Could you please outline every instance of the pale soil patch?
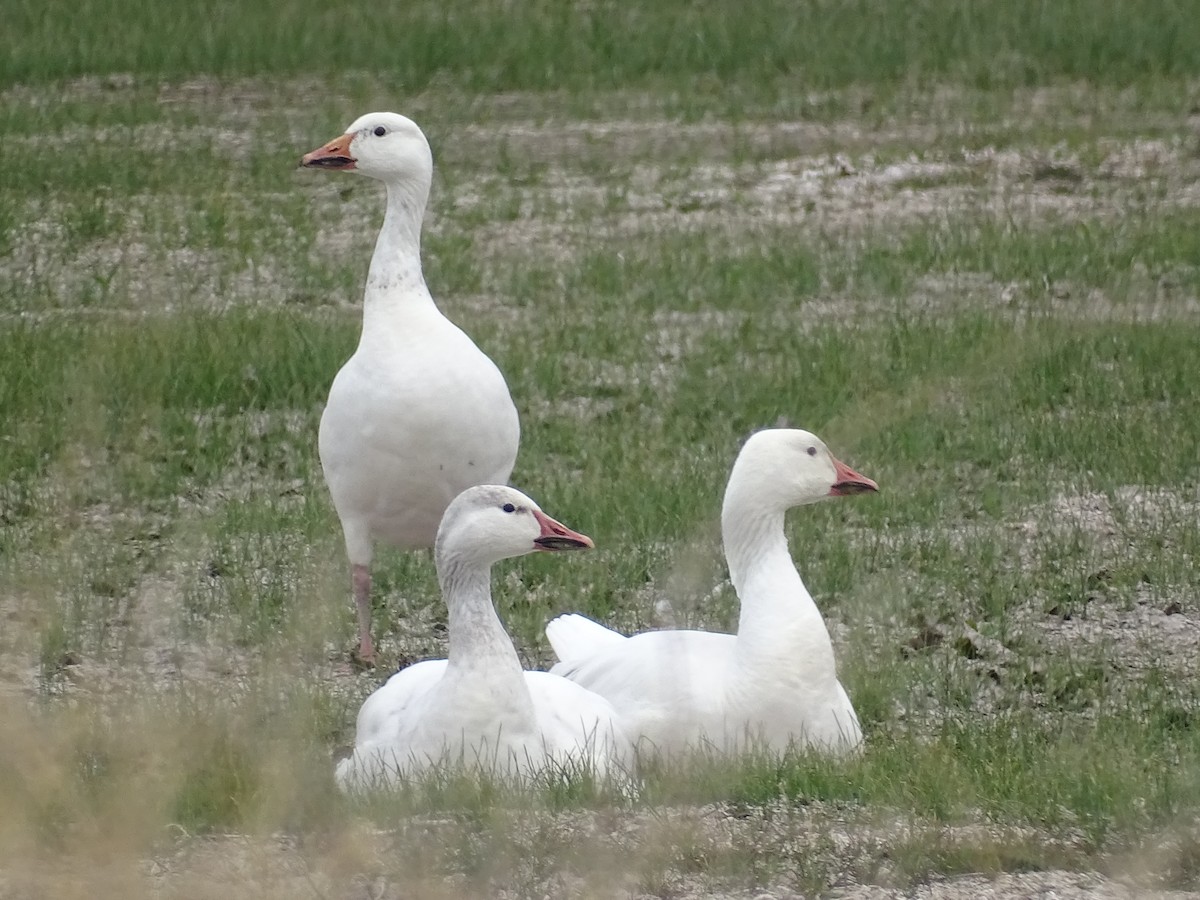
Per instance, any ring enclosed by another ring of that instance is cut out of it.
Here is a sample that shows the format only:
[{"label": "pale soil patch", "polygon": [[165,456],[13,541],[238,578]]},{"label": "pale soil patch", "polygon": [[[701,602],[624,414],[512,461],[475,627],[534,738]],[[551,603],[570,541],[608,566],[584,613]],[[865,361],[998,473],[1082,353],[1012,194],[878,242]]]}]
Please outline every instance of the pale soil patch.
[{"label": "pale soil patch", "polygon": [[977,875],[949,877],[909,889],[899,890],[871,886],[832,892],[828,896],[850,900],[964,900],[971,897],[980,900],[1028,900],[1033,897],[1057,900],[1183,900],[1200,896],[1192,892],[1148,889],[1099,875],[1057,871],[1030,873],[1003,873],[993,877]]},{"label": "pale soil patch", "polygon": [[[40,201],[27,209],[28,223],[8,253],[0,254],[0,282],[15,299],[24,295],[38,300],[36,309],[14,309],[17,314],[56,308],[70,309],[83,314],[104,309],[131,309],[167,312],[199,307],[219,309],[235,306],[281,305],[290,300],[297,290],[297,263],[269,252],[247,254],[242,243],[226,247],[209,247],[187,236],[190,227],[182,210],[171,213],[169,235],[163,235],[155,206],[172,201],[161,196],[139,196],[107,201],[101,238],[75,239],[64,222],[73,214],[71,201]],[[281,244],[290,228],[281,224],[277,216],[263,216],[267,238]]]},{"label": "pale soil patch", "polygon": [[1115,609],[1100,602],[1090,602],[1085,613],[1063,621],[1048,620],[1042,623],[1049,649],[1055,653],[1104,648],[1111,666],[1133,671],[1167,669],[1176,678],[1192,680],[1200,673],[1196,650],[1200,645],[1200,617],[1194,612],[1181,612],[1173,605],[1162,607],[1140,599],[1133,609]]},{"label": "pale soil patch", "polygon": [[[1200,644],[1200,599],[1190,582],[1168,583],[1142,581],[1130,588],[1109,589],[1110,568],[1129,566],[1146,542],[1161,542],[1165,552],[1183,552],[1172,548],[1171,529],[1200,517],[1200,498],[1193,492],[1127,485],[1110,493],[1058,493],[1014,521],[998,524],[956,523],[955,527],[905,529],[892,534],[864,533],[860,540],[896,549],[917,544],[942,544],[967,557],[975,547],[997,555],[1003,568],[1045,570],[1045,556],[1063,541],[1084,540],[1087,566],[1078,597],[1065,601],[1039,587],[1008,601],[1002,629],[994,622],[974,623],[969,586],[933,586],[912,570],[881,576],[849,604],[826,612],[826,622],[841,659],[851,645],[859,657],[881,655],[899,660],[919,658],[937,669],[938,677],[970,686],[972,715],[989,716],[1014,704],[1030,704],[1052,718],[1063,714],[1056,690],[1069,689],[1078,715],[1099,716],[1102,704],[1118,704],[1137,697],[1149,682],[1172,702],[1193,703],[1191,689],[1200,670],[1196,649]],[[954,712],[918,702],[916,708],[898,705],[894,711],[899,724],[910,723],[922,729]]]},{"label": "pale soil patch", "polygon": [[10,289],[24,289],[47,296],[50,305],[61,305],[78,315],[122,309],[170,313],[199,308],[214,310],[248,306],[282,306],[292,299],[294,291],[294,273],[277,268],[281,261],[270,258],[230,265],[230,253],[181,247],[151,253],[145,244],[135,240],[129,244],[101,243],[85,247],[65,265],[48,267],[14,257],[15,267],[3,273],[8,278]]},{"label": "pale soil patch", "polygon": [[[851,161],[842,155],[797,156],[781,160],[730,165],[697,160],[689,163],[642,163],[613,181],[602,176],[567,176],[557,169],[545,173],[533,187],[496,187],[496,176],[482,176],[481,183],[458,182],[452,203],[468,210],[486,206],[499,191],[517,194],[522,211],[549,208],[554,215],[526,214],[512,221],[485,223],[471,230],[481,252],[498,255],[550,244],[561,253],[564,233],[574,238],[567,247],[577,252],[598,239],[614,241],[665,233],[702,230],[741,236],[768,227],[859,237],[876,232],[902,233],[906,228],[953,221],[999,221],[1033,229],[1046,222],[1110,221],[1146,210],[1193,209],[1200,205],[1200,161],[1178,148],[1161,163],[1166,174],[1147,178],[1123,171],[1122,164],[1099,168],[1105,183],[1083,174],[1065,190],[1037,175],[1046,160],[1037,150],[977,151],[966,156],[916,157],[900,162],[877,161],[870,155]],[[1109,157],[1137,156],[1137,141]],[[675,127],[663,122],[660,127],[669,134]],[[580,221],[576,210],[588,211]],[[1147,190],[1158,198],[1148,202]],[[614,196],[612,184],[622,185]]]},{"label": "pale soil patch", "polygon": [[[923,110],[908,124],[863,121],[686,122],[653,116],[596,121],[484,119],[446,126],[428,218],[428,233],[470,236],[474,252],[490,268],[509,266],[524,254],[565,271],[600,242],[619,245],[665,234],[703,230],[750,243],[761,229],[795,229],[797,241],[810,247],[824,236],[845,243],[938,223],[991,221],[1034,230],[1045,223],[1102,222],[1200,208],[1200,160],[1195,137],[1180,123],[1165,137],[1106,135],[1125,120],[1091,122],[1096,136],[1081,149],[1038,144],[1038,132],[1003,123],[1005,143],[947,141],[936,110]],[[294,190],[312,197],[304,231],[316,226],[316,240],[298,242],[289,258],[288,222],[268,215],[274,197],[255,194],[253,215],[261,215],[266,236],[235,247],[167,246],[145,224],[150,206],[173,201],[162,196],[121,198],[118,233],[78,246],[69,245],[60,224],[66,209],[54,198],[32,205],[10,252],[0,259],[0,280],[37,290],[53,304],[170,308],[181,303],[217,306],[285,303],[303,292],[306,268],[314,264],[366,269],[382,207],[382,192],[349,175],[300,172],[291,177]],[[252,80],[229,84],[200,80],[157,88],[162,102],[181,105],[221,121],[167,128],[154,123],[125,128],[66,131],[63,141],[117,143],[131,136],[166,155],[210,145],[242,166],[256,149],[253,123],[264,105],[308,97],[318,86],[301,81],[282,87]],[[1042,128],[1082,103],[1078,88],[1036,93],[1035,124]],[[76,81],[66,91],[89,97],[140,89],[129,79]],[[330,137],[306,134],[303,119],[286,126],[299,154]],[[1098,317],[1125,311],[1089,295],[1075,313]],[[1163,313],[1181,304],[1194,315],[1196,297],[1162,296]],[[497,101],[506,116],[529,98]],[[6,91],[22,102],[34,102],[26,88]],[[272,116],[272,141],[285,124]],[[516,172],[495,169],[498,157]],[[1133,119],[1147,128],[1163,124]]]},{"label": "pale soil patch", "polygon": [[616,407],[616,403],[613,399],[585,396],[561,397],[555,400],[543,399],[536,402],[530,410],[535,418],[545,420],[573,420],[582,425],[609,415]]},{"label": "pale soil patch", "polygon": [[1097,493],[1057,495],[1032,517],[1020,523],[1020,532],[1033,542],[1044,531],[1080,530],[1093,541],[1099,566],[1091,577],[1096,587],[1088,593],[1085,609],[1066,615],[1039,615],[1034,620],[1051,653],[1103,649],[1112,666],[1129,670],[1165,669],[1180,679],[1192,680],[1200,670],[1196,650],[1200,643],[1200,599],[1185,585],[1139,583],[1135,589],[1133,602],[1109,597],[1103,586],[1108,574],[1102,560],[1129,556],[1129,535],[1160,534],[1169,542],[1172,522],[1200,519],[1200,498],[1162,489],[1150,489],[1132,485],[1117,489],[1112,496]]},{"label": "pale soil patch", "polygon": [[[80,490],[102,479],[106,461],[102,452],[94,459],[79,457],[70,468],[50,474],[35,501],[53,519],[73,526],[56,529],[51,549],[36,550],[47,538],[25,531],[12,533],[12,549],[25,567],[0,595],[0,622],[10,623],[0,631],[0,694],[31,701],[50,694],[83,704],[118,705],[148,693],[165,695],[180,689],[237,693],[273,664],[272,655],[303,647],[310,658],[316,647],[324,661],[305,674],[332,686],[331,694],[365,695],[377,675],[357,672],[348,664],[348,649],[323,643],[320,636],[350,630],[353,616],[340,536],[290,555],[295,570],[283,573],[265,559],[228,573],[204,524],[230,505],[271,498],[279,508],[302,503],[304,491],[324,491],[323,485],[268,475],[251,462],[231,465],[220,480],[201,491],[183,489],[171,514],[95,500],[77,508]],[[224,578],[247,578],[273,584],[287,578],[290,630],[267,639],[263,648],[251,649],[240,642],[233,625],[236,613],[208,611],[208,596],[224,597]],[[125,547],[129,552],[118,560],[118,577],[133,580],[112,597],[87,574],[105,557],[96,549],[104,543]],[[306,413],[287,411],[250,414],[246,423],[247,440],[254,441],[282,427],[292,431],[308,422]],[[48,654],[40,638],[55,621],[66,631],[66,655]],[[402,622],[429,643],[432,630],[418,610]],[[196,414],[200,428],[225,414]],[[301,536],[272,535],[274,539],[302,546]],[[386,643],[405,641],[403,633]]]},{"label": "pale soil patch", "polygon": [[1103,541],[1112,542],[1126,530],[1160,530],[1183,517],[1200,518],[1200,497],[1160,488],[1148,488],[1136,485],[1127,485],[1116,489],[1111,496],[1099,493],[1057,495],[1048,504],[1048,515],[1021,523],[1028,533],[1036,535],[1041,528],[1080,528]]},{"label": "pale soil patch", "polygon": [[1200,318],[1200,297],[1182,292],[1170,275],[1154,280],[1143,269],[1134,268],[1133,276],[1141,281],[1130,289],[1131,297],[1114,298],[1106,289],[1061,281],[1050,284],[1030,284],[1018,282],[1001,282],[983,273],[952,273],[921,276],[911,296],[904,299],[905,309],[915,312],[949,313],[985,309],[1006,320],[1017,322],[1034,322],[1046,317],[1083,322],[1134,323],[1169,321],[1194,322]]},{"label": "pale soil patch", "polygon": [[843,813],[818,807],[808,810],[778,809],[767,814],[738,812],[716,807],[663,808],[650,813],[503,813],[482,829],[458,818],[415,817],[387,831],[360,826],[316,838],[227,836],[203,838],[168,832],[153,855],[139,859],[117,855],[94,861],[68,856],[41,870],[19,863],[0,876],[0,898],[54,897],[333,898],[387,900],[463,897],[586,897],[778,900],[818,895],[847,900],[910,897],[951,899],[1044,897],[1196,899],[1197,893],[1156,890],[1154,873],[1118,878],[1090,872],[1053,871],[941,877],[913,885],[893,860],[908,857],[913,840],[946,850],[959,846],[1053,847],[1070,856],[1071,841],[1030,830],[979,826],[947,827],[904,822],[843,824]]}]

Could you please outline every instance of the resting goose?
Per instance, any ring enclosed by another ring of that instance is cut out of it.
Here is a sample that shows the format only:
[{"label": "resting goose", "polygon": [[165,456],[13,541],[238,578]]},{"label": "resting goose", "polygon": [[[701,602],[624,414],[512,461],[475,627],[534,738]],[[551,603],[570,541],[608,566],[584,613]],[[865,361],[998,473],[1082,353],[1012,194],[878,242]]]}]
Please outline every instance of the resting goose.
[{"label": "resting goose", "polygon": [[757,432],[745,443],[729,476],[722,513],[722,535],[731,580],[742,606],[736,635],[682,630],[653,631],[626,637],[580,615],[564,615],[550,622],[545,631],[560,662],[551,669],[612,701],[629,736],[668,754],[703,744],[730,751],[748,744],[780,751],[791,742],[835,753],[849,750],[862,742],[857,716],[837,676],[832,645],[824,621],[791,559],[783,526],[787,509],[835,496],[879,490],[876,484],[836,459],[816,436],[802,430],[774,429]]},{"label": "resting goose", "polygon": [[343,529],[359,623],[359,657],[373,662],[374,648],[371,636],[370,568],[376,539],[404,549],[432,548],[441,515],[455,495],[473,484],[507,482],[515,462],[519,439],[518,415],[501,372],[470,338],[439,312],[424,282],[420,256],[421,225],[432,179],[432,156],[425,136],[413,121],[393,113],[371,113],[354,121],[343,135],[302,157],[304,167],[348,170],[383,181],[386,188],[386,211],[367,276],[361,337],[356,351],[335,376],[319,427],[319,452],[324,474]]},{"label": "resting goose", "polygon": [[593,541],[547,516],[529,497],[509,486],[482,485],[466,489],[447,508],[437,536],[435,556],[439,580],[448,609],[449,651],[446,660],[425,661],[402,670],[366,699],[358,715],[355,751],[337,766],[337,781],[347,791],[361,790],[417,774],[432,766],[449,764],[519,777],[536,773],[550,764],[571,766],[580,763],[599,776],[621,776],[632,760],[632,745],[616,723],[616,714],[609,702],[570,681],[549,673],[523,671],[515,650],[491,602],[490,566],[497,561],[534,552],[590,548]]}]

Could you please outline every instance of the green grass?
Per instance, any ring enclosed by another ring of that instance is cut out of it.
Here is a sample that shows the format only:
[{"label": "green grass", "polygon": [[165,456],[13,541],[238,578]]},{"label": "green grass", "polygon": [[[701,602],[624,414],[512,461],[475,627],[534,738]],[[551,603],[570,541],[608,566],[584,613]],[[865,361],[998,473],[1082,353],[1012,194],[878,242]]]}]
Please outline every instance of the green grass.
[{"label": "green grass", "polygon": [[716,93],[730,80],[771,84],[786,76],[799,78],[816,90],[856,84],[954,79],[992,89],[1040,83],[1056,78],[1099,80],[1114,85],[1145,78],[1190,76],[1200,70],[1200,28],[1184,0],[1162,0],[1149,4],[1127,0],[1098,7],[1086,0],[1055,3],[1027,0],[981,5],[952,0],[927,0],[908,4],[842,0],[797,5],[776,0],[746,8],[728,1],[699,8],[677,1],[649,8],[612,1],[583,6],[545,0],[517,8],[497,3],[458,2],[388,7],[355,2],[334,9],[303,0],[248,7],[228,2],[173,12],[142,0],[79,4],[19,0],[9,8],[9,27],[0,49],[0,83],[37,82],[85,74],[134,73],[175,78],[201,72],[224,76],[274,74],[307,75],[346,67],[379,73],[410,94],[446,82],[474,91],[610,88],[699,78],[699,90]]},{"label": "green grass", "polygon": [[[902,890],[945,876],[1065,869],[1131,877],[1138,885],[1196,889],[1200,759],[1191,642],[1198,598],[1200,395],[1195,133],[1191,127],[1200,34],[1186,3],[826,3],[756,7],[495,6],[315,7],[297,3],[171,11],[136,3],[15,5],[0,37],[0,138],[37,156],[0,170],[0,807],[0,865],[18,882],[86,867],[92,896],[139,896],[147,858],[171,885],[224,883],[206,848],[243,860],[233,896],[339,895],[357,879],[382,879],[423,896],[639,891],[668,896],[878,885]],[[881,483],[882,493],[794,511],[787,524],[800,569],[832,626],[841,673],[868,735],[863,755],[840,763],[801,753],[656,763],[633,798],[580,777],[524,790],[449,771],[368,802],[346,802],[332,785],[333,756],[351,741],[357,704],[395,666],[445,653],[445,613],[428,556],[381,552],[375,578],[382,670],[358,675],[346,664],[354,630],[341,537],[321,479],[314,434],[329,381],[356,341],[362,280],[382,211],[378,187],[350,176],[296,170],[296,160],[370,106],[411,113],[431,135],[438,167],[424,242],[427,281],[441,304],[501,365],[522,414],[523,442],[514,481],[598,547],[568,560],[535,557],[496,568],[495,601],[527,665],[549,664],[545,620],[574,609],[627,629],[657,626],[663,605],[688,626],[731,629],[737,614],[715,527],[725,476],[744,435],[782,419],[820,433],[838,456]],[[271,870],[273,840],[293,868]]]}]

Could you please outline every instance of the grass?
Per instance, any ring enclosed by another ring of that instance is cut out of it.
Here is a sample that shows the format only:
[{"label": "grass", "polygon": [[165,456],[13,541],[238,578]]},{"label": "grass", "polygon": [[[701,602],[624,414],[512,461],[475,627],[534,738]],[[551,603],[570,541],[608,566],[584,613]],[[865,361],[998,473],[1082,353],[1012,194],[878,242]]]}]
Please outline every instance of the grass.
[{"label": "grass", "polygon": [[[1193,657],[1197,621],[1198,271],[1194,106],[1200,35],[1185,3],[821,3],[792,8],[571,6],[409,5],[379,19],[360,6],[207,7],[204,21],[123,0],[103,5],[17,4],[0,39],[0,137],[37,155],[0,171],[0,798],[0,867],[7,884],[61,895],[281,895],[414,895],[821,892],[856,884],[905,890],[941,877],[1063,870],[1196,891],[1200,753]],[[797,511],[788,520],[794,553],[833,630],[841,673],[868,735],[862,756],[842,763],[798,753],[655,764],[636,798],[578,778],[522,792],[487,779],[445,772],[390,796],[349,803],[335,792],[332,759],[352,738],[357,703],[395,666],[445,653],[445,614],[428,557],[382,553],[377,578],[383,669],[356,675],[345,662],[354,633],[340,533],[320,479],[314,434],[329,380],[356,341],[360,289],[382,208],[374,184],[295,168],[297,159],[369,107],[399,107],[430,133],[438,166],[423,250],[433,294],[503,368],[522,414],[523,442],[514,481],[599,548],[568,560],[533,558],[496,569],[495,601],[527,665],[549,664],[544,621],[575,609],[629,630],[663,622],[729,629],[737,618],[715,531],[721,488],[741,438],[782,418],[814,430],[883,492]]]},{"label": "grass", "polygon": [[[308,74],[346,67],[381,73],[411,93],[446,81],[473,91],[609,88],[701,76],[700,89],[717,94],[726,80],[741,78],[769,84],[783,76],[798,76],[818,90],[871,81],[958,80],[990,89],[1039,83],[1058,77],[1120,84],[1143,77],[1192,75],[1200,65],[1200,31],[1184,0],[1161,0],[1149,5],[1127,0],[1098,9],[1084,0],[1054,4],[1021,0],[983,6],[947,0],[902,4],[839,0],[797,6],[773,0],[748,11],[727,1],[697,9],[678,0],[649,9],[611,1],[584,6],[542,0],[515,12],[505,4],[457,2],[387,8],[354,2],[333,12],[308,0],[290,0],[249,10],[228,2],[171,15],[144,0],[83,4],[20,2],[10,9],[11,25],[1,49],[0,82],[34,82],[79,75],[133,72],[175,78],[201,72],[217,75]],[[64,48],[61,34],[74,35]]]}]

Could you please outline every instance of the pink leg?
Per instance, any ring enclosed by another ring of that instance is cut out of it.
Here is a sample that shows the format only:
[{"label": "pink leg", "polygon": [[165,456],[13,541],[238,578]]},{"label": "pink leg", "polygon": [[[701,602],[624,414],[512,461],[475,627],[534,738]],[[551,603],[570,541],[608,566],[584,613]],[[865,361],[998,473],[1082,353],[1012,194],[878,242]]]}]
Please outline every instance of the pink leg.
[{"label": "pink leg", "polygon": [[363,662],[373,664],[375,653],[370,631],[371,625],[371,614],[370,595],[371,579],[368,566],[356,564],[352,566],[352,577],[353,593],[356,605],[360,641],[358,656]]}]

